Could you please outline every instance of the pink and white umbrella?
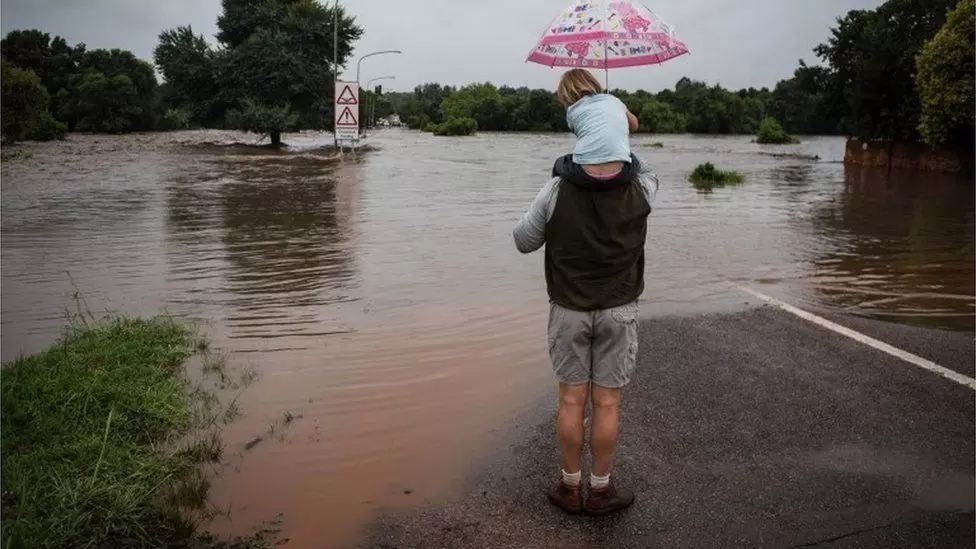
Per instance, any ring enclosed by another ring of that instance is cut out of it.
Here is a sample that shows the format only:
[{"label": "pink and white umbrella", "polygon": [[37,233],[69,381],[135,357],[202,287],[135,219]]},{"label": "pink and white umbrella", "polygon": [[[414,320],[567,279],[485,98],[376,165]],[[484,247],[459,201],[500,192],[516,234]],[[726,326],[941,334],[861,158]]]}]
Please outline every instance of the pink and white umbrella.
[{"label": "pink and white umbrella", "polygon": [[554,20],[526,60],[548,66],[606,69],[658,64],[690,52],[687,46],[675,36],[673,28],[661,19],[645,6],[631,0],[577,0]]}]

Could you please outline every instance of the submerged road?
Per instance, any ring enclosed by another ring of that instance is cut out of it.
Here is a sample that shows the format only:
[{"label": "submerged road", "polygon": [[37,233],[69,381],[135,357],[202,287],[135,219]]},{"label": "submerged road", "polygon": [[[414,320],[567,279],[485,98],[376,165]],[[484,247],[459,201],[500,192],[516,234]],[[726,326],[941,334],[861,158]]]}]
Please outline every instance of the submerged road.
[{"label": "submerged road", "polygon": [[[632,385],[624,395],[615,479],[638,492],[634,507],[617,515],[597,519],[565,515],[548,505],[542,492],[555,478],[558,464],[550,399],[536,407],[531,427],[520,432],[511,447],[475,467],[465,497],[444,506],[378,517],[360,547],[383,548],[801,548],[972,548],[974,544],[974,461],[974,390],[968,385],[974,370],[974,335],[931,330],[834,315],[824,324],[768,304],[741,313],[703,317],[651,319],[642,323],[640,363]],[[898,357],[869,342],[886,344],[911,355]],[[861,340],[839,333],[837,325],[857,332]],[[944,372],[922,367],[927,363]]]}]

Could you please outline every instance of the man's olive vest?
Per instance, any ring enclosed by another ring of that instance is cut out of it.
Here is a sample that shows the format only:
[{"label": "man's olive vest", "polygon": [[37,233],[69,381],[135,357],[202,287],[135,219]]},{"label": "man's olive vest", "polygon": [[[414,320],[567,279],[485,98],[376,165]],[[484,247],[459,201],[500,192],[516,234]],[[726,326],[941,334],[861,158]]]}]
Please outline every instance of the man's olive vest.
[{"label": "man's olive vest", "polygon": [[567,156],[557,161],[552,172],[561,179],[553,212],[545,228],[545,269],[548,293],[553,302],[569,309],[585,311],[612,308],[632,302],[641,295],[644,285],[644,249],[648,216],[651,211],[646,195],[638,179],[640,169],[635,157],[613,180],[601,180],[590,177]]}]

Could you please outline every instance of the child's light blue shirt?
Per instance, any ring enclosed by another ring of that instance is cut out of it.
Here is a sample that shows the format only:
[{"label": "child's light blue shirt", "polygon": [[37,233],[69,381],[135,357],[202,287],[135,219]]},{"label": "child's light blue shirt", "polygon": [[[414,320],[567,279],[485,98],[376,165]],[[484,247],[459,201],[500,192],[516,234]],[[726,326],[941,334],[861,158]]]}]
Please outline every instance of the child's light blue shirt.
[{"label": "child's light blue shirt", "polygon": [[577,135],[577,142],[573,154],[573,161],[577,164],[597,164],[621,161],[630,162],[629,129],[626,106],[617,98],[607,93],[601,93],[583,97],[567,109],[567,121],[569,128]]}]

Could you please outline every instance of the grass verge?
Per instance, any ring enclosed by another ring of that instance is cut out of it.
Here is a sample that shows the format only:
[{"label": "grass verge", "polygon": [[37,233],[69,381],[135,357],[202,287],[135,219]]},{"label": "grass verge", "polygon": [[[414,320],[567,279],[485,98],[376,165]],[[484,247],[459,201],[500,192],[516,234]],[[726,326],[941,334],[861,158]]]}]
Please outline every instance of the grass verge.
[{"label": "grass verge", "polygon": [[229,544],[197,536],[197,527],[207,514],[208,479],[202,465],[220,461],[223,449],[218,430],[225,416],[215,395],[187,379],[185,364],[194,354],[208,355],[207,345],[192,330],[165,316],[151,319],[116,318],[96,324],[78,314],[60,340],[47,351],[3,365],[0,407],[2,466],[2,522],[4,548],[52,548],[261,547],[260,540],[239,540]]},{"label": "grass verge", "polygon": [[707,191],[717,187],[721,187],[733,185],[741,185],[744,181],[744,176],[739,172],[719,170],[712,163],[707,162],[697,166],[691,174],[688,179],[696,189]]}]

